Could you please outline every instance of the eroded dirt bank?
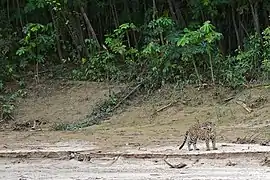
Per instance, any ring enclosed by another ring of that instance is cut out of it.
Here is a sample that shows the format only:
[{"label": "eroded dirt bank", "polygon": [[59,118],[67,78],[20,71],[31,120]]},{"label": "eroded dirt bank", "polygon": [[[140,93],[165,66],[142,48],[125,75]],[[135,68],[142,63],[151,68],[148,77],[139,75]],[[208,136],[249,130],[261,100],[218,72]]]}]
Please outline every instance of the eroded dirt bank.
[{"label": "eroded dirt bank", "polygon": [[[218,142],[233,142],[240,138],[244,139],[243,143],[259,143],[270,138],[270,133],[269,129],[270,123],[270,88],[266,86],[245,89],[240,91],[234,91],[221,87],[208,87],[199,90],[195,87],[187,87],[181,90],[175,90],[170,87],[165,87],[148,97],[139,96],[134,100],[129,102],[129,107],[123,110],[119,107],[118,112],[103,123],[86,128],[73,131],[56,131],[52,130],[56,123],[69,123],[81,121],[91,112],[96,103],[103,99],[108,98],[110,91],[118,92],[126,86],[122,85],[117,85],[102,83],[78,82],[46,81],[36,86],[36,84],[27,89],[28,95],[25,99],[19,99],[15,119],[9,125],[1,127],[0,136],[0,149],[7,147],[11,149],[31,145],[36,145],[50,143],[60,143],[64,141],[77,140],[87,141],[100,147],[107,148],[116,148],[128,145],[138,146],[163,145],[169,146],[180,143],[187,128],[198,119],[201,121],[209,120],[214,121],[217,125]],[[34,120],[45,122],[42,126],[42,131],[31,131],[31,127]],[[253,112],[247,112],[241,105],[237,104],[238,100],[244,102]],[[176,101],[178,101],[158,112],[157,111]]]}]

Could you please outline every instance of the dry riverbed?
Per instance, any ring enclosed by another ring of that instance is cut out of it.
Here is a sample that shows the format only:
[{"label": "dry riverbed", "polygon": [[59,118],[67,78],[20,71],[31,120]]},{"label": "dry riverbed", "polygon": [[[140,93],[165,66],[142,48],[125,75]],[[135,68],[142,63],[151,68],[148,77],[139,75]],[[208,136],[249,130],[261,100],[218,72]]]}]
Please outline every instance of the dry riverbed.
[{"label": "dry riverbed", "polygon": [[270,179],[270,168],[265,166],[260,166],[260,160],[251,158],[217,159],[189,159],[191,160],[177,158],[167,159],[172,163],[176,163],[183,162],[189,165],[182,169],[177,169],[169,168],[162,159],[131,159],[119,158],[114,164],[110,165],[111,161],[103,160],[93,160],[90,162],[81,162],[74,160],[67,161],[47,159],[18,160],[4,159],[0,160],[0,179],[19,180],[47,180],[51,179],[56,180],[90,180],[94,179],[111,180],[126,180],[167,179],[195,179],[199,180],[206,179],[213,179],[217,180],[222,179],[231,180],[235,179],[240,180],[246,179],[259,180],[265,180]]},{"label": "dry riverbed", "polygon": [[[114,180],[119,179],[123,180],[170,179],[224,179],[228,180],[239,179],[265,180],[270,179],[270,161],[266,158],[270,158],[270,147],[251,144],[234,144],[218,143],[219,150],[215,151],[205,151],[204,144],[197,144],[202,149],[198,151],[189,152],[185,149],[179,151],[176,146],[154,146],[135,148],[136,147],[126,146],[114,151],[105,150],[80,141],[73,141],[54,144],[47,144],[24,147],[24,149],[2,149],[0,152],[1,157],[0,162],[0,179],[19,180],[47,180],[51,179],[56,180],[86,180],[99,179]],[[65,159],[62,152],[70,152],[89,155],[92,159],[89,161],[79,161],[76,159]],[[188,165],[180,169],[174,168],[170,168],[163,160],[163,156],[168,156],[167,161],[174,165],[181,163]],[[59,154],[59,157],[45,157],[50,153]],[[79,144],[84,144],[84,149],[78,147]],[[151,153],[152,158],[148,158]],[[30,156],[22,156],[27,154]]]}]

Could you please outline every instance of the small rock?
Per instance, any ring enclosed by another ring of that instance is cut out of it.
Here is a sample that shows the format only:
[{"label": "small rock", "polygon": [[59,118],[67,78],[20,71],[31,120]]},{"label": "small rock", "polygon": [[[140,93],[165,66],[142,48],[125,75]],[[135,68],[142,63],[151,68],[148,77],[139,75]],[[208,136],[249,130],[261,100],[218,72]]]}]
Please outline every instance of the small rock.
[{"label": "small rock", "polygon": [[138,150],[143,151],[147,151],[147,149],[145,148],[139,147]]},{"label": "small rock", "polygon": [[270,141],[263,141],[265,142],[261,142],[260,145],[263,146],[270,146]]},{"label": "small rock", "polygon": [[238,164],[232,162],[229,160],[226,165],[227,166],[234,166]]}]

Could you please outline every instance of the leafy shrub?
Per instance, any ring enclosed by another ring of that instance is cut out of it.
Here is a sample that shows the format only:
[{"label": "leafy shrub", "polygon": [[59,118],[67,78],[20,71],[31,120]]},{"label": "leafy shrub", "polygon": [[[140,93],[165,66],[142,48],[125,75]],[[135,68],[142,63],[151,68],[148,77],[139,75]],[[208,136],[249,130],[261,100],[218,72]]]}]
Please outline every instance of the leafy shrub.
[{"label": "leafy shrub", "polygon": [[25,35],[25,37],[19,41],[21,46],[17,51],[16,53],[20,58],[20,63],[21,67],[26,67],[29,63],[31,64],[44,63],[47,57],[53,52],[55,52],[55,34],[51,24],[46,25],[29,23],[30,24],[27,24],[23,31]]},{"label": "leafy shrub", "polygon": [[264,78],[268,80],[269,80],[270,76],[270,26],[268,27],[264,30],[262,34],[263,34],[263,58],[262,67],[264,75]]},{"label": "leafy shrub", "polygon": [[7,94],[2,91],[0,97],[0,121],[7,121],[11,119],[15,119],[13,117],[13,113],[15,109],[15,104],[16,98],[20,97],[24,97],[26,96],[26,92],[23,90],[19,90],[13,93],[9,93]]}]

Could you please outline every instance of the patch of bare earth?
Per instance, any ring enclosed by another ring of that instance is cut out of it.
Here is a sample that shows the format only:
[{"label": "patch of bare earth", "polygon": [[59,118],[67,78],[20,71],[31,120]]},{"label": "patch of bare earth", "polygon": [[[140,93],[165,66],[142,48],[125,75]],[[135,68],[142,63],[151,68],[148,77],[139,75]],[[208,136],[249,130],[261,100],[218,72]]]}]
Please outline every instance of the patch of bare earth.
[{"label": "patch of bare earth", "polygon": [[[265,140],[269,140],[270,134],[269,128],[270,126],[270,116],[269,112],[270,108],[269,97],[270,88],[263,87],[251,89],[247,89],[240,92],[236,92],[223,88],[211,88],[198,90],[197,88],[190,87],[176,92],[165,88],[159,91],[148,100],[134,106],[129,107],[127,111],[119,115],[113,116],[110,120],[105,122],[101,125],[87,128],[84,132],[90,137],[94,137],[102,145],[118,147],[125,146],[131,146],[136,147],[146,145],[172,145],[176,146],[182,143],[183,137],[188,127],[197,120],[203,121],[208,120],[214,121],[217,125],[218,139],[219,142],[232,142],[238,139],[245,139],[241,143],[258,143]],[[244,102],[244,104],[251,108],[253,112],[248,112],[245,108],[236,102]],[[169,104],[177,100],[177,102],[172,105]],[[163,107],[168,107],[160,111]]]},{"label": "patch of bare earth", "polygon": [[[27,146],[30,144],[49,143],[55,143],[66,140],[77,139],[87,140],[88,138],[85,134],[79,131],[71,132],[51,131],[52,127],[59,123],[71,123],[82,120],[89,114],[95,105],[95,104],[108,97],[109,91],[110,90],[117,92],[124,86],[118,85],[111,85],[103,83],[85,82],[71,81],[73,82],[57,81],[53,81],[45,81],[37,85],[30,85],[27,89],[27,97],[18,99],[16,112],[15,116],[15,120],[5,124],[1,124],[0,129],[0,144],[5,148],[17,148]],[[32,131],[31,128],[35,120],[42,122],[42,131]]]},{"label": "patch of bare earth", "polygon": [[[217,87],[207,87],[200,89],[193,87],[188,87],[182,90],[175,91],[168,87],[162,88],[153,95],[147,98],[138,96],[134,103],[129,106],[127,110],[119,114],[113,116],[102,124],[71,132],[57,131],[52,131],[51,127],[60,122],[70,123],[82,120],[90,113],[96,103],[107,96],[109,92],[109,88],[115,91],[119,91],[124,86],[116,85],[109,85],[104,83],[47,81],[42,83],[37,86],[34,85],[28,89],[28,96],[24,99],[18,100],[18,107],[15,118],[15,122],[10,123],[6,127],[2,127],[5,131],[0,132],[0,149],[13,149],[37,145],[43,143],[55,143],[73,140],[82,140],[87,141],[103,149],[114,149],[118,147],[132,147],[137,148],[142,146],[159,145],[169,145],[176,146],[182,142],[184,133],[188,127],[198,119],[201,121],[211,120],[217,123],[218,142],[230,142],[235,141],[239,137],[251,142],[260,142],[264,140],[269,140],[270,134],[269,128],[270,124],[270,104],[269,100],[270,96],[270,88],[263,86],[244,90],[240,92],[236,92],[225,88]],[[31,124],[35,120],[39,120],[45,122],[42,126],[42,131],[31,131]],[[26,126],[20,131],[12,131],[13,126]],[[238,103],[240,101],[253,111],[249,112],[244,106]]]}]

